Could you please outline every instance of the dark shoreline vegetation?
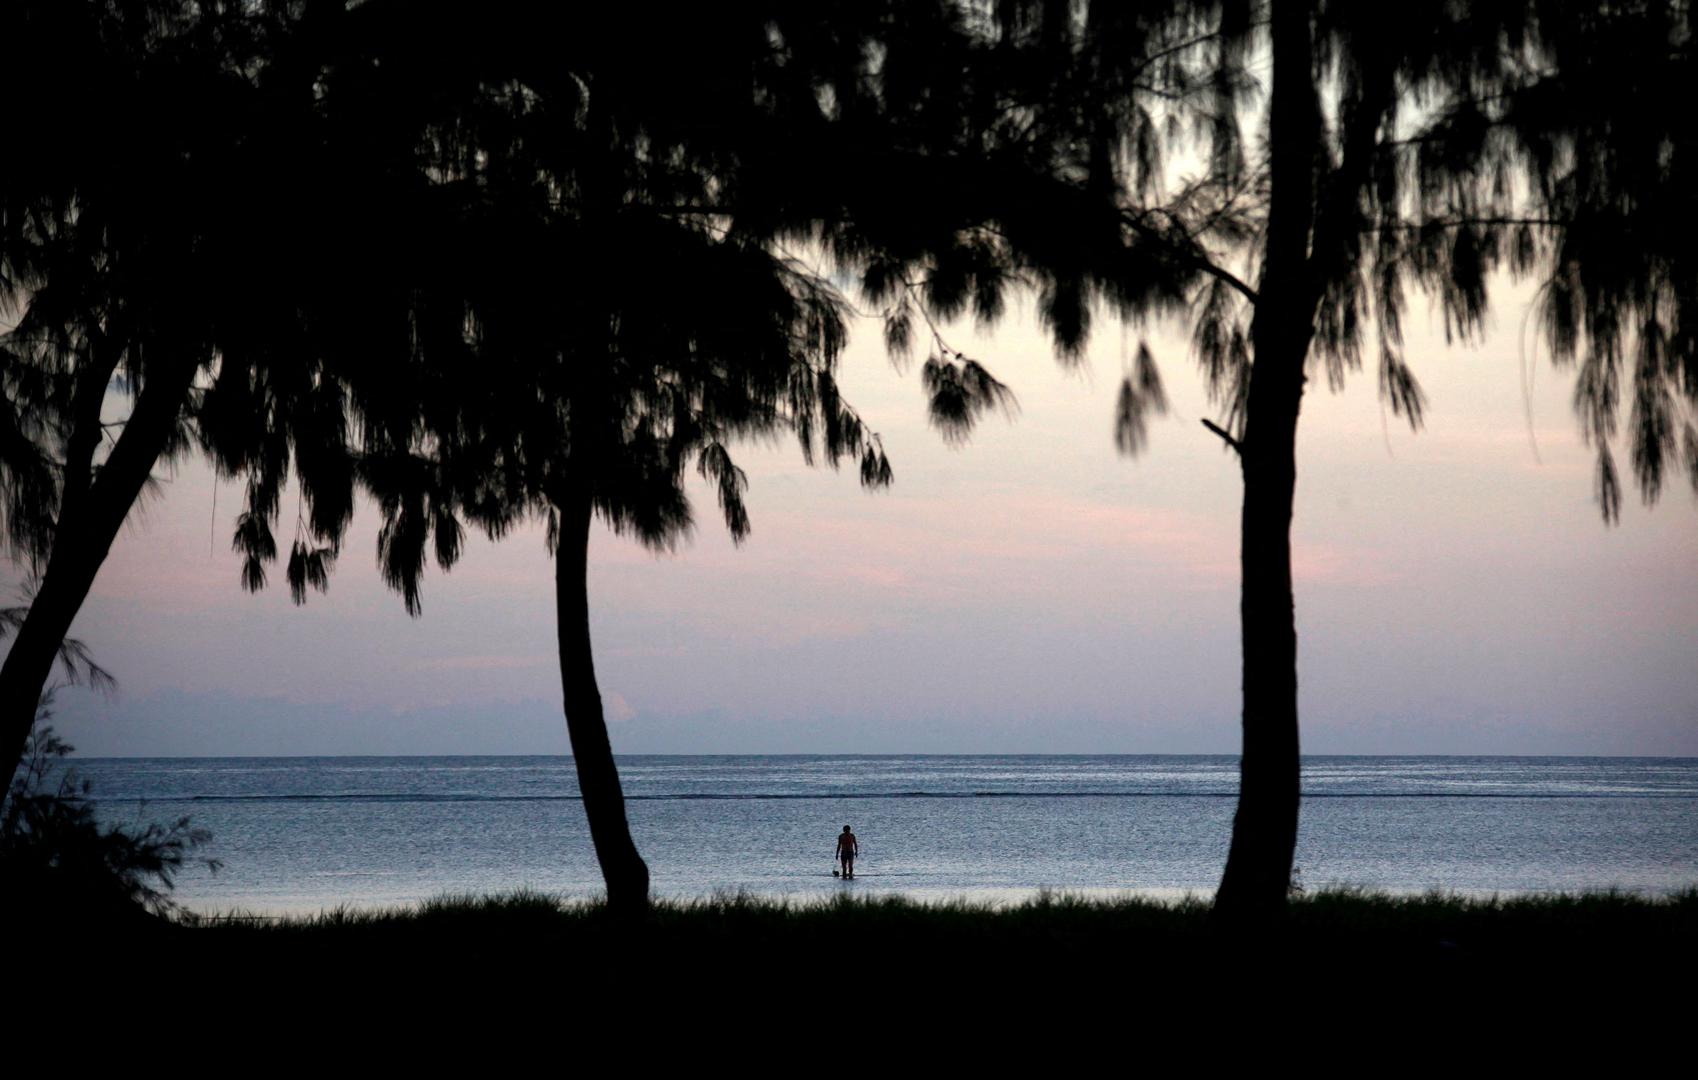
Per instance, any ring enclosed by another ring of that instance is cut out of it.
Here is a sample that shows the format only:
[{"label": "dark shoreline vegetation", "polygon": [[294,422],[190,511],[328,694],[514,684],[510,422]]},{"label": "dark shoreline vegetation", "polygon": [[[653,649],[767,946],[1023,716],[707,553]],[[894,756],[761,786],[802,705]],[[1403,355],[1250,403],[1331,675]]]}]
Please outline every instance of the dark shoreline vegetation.
[{"label": "dark shoreline vegetation", "polygon": [[[1207,900],[1082,899],[1058,893],[1009,907],[845,895],[815,905],[741,895],[655,903],[641,917],[535,892],[441,897],[409,909],[333,910],[302,919],[147,918],[125,929],[91,919],[56,934],[49,920],[27,920],[21,968],[79,994],[108,976],[135,972],[148,999],[190,1004],[213,1037],[240,1040],[298,1030],[306,1053],[333,1034],[389,1053],[516,1055],[529,1038],[558,1038],[585,1051],[609,1035],[625,1040],[643,1061],[725,1052],[769,1068],[835,1067],[836,1029],[851,1027],[865,1067],[886,1067],[914,1052],[947,1061],[1042,1062],[1047,1074],[1112,1053],[1218,1062],[1265,1055],[1269,1048],[1236,1036],[1266,1030],[1301,1036],[1293,1053],[1305,1060],[1357,1046],[1446,1058],[1483,1047],[1525,1059],[1595,1048],[1619,1063],[1669,1044],[1690,1020],[1682,985],[1698,960],[1698,886],[1668,897],[1605,893],[1472,899],[1323,891],[1295,898],[1277,924],[1250,935],[1212,915]],[[259,1044],[242,1041],[231,1052],[246,1056]]]},{"label": "dark shoreline vegetation", "polygon": [[[209,916],[183,911],[168,917],[170,928],[237,941],[381,940],[387,937],[519,934],[529,940],[582,944],[573,939],[610,932],[672,944],[785,944],[840,935],[924,937],[945,948],[992,937],[1009,946],[1084,947],[1138,941],[1147,946],[1192,946],[1216,938],[1209,899],[1200,895],[1168,900],[1134,896],[1099,897],[1045,890],[1025,901],[1003,904],[962,898],[930,902],[892,893],[858,896],[846,893],[823,899],[734,894],[684,899],[656,898],[647,916],[626,920],[599,902],[563,898],[544,892],[522,889],[489,895],[440,895],[417,905],[376,908],[335,907],[310,915],[265,916],[236,911]],[[1698,953],[1698,884],[1678,892],[1662,896],[1615,890],[1542,894],[1471,896],[1437,891],[1403,894],[1352,888],[1325,889],[1293,897],[1268,936],[1294,944],[1369,942],[1483,957],[1564,940],[1568,950],[1620,945],[1634,938],[1656,939],[1664,949]]]},{"label": "dark shoreline vegetation", "polygon": [[[602,904],[563,898],[544,892],[520,889],[491,895],[440,895],[417,905],[376,908],[335,907],[310,915],[258,916],[238,911],[209,916],[184,911],[169,918],[172,928],[237,937],[288,937],[404,933],[452,934],[466,929],[497,933],[509,928],[565,938],[621,923],[636,934],[714,939],[801,935],[819,932],[923,931],[938,934],[993,934],[1015,939],[1041,937],[1157,936],[1195,940],[1211,935],[1209,899],[1200,895],[1170,901],[1129,895],[1106,898],[1045,890],[1028,900],[1007,904],[963,899],[929,901],[893,894],[806,899],[735,894],[685,899],[656,898],[647,917],[622,921]],[[1291,898],[1281,923],[1283,935],[1301,938],[1339,938],[1386,935],[1449,949],[1533,941],[1546,934],[1614,934],[1650,932],[1691,938],[1688,944],[1698,949],[1698,889],[1698,884],[1664,897],[1618,890],[1477,897],[1437,891],[1401,894],[1350,888],[1321,890]]]},{"label": "dark shoreline vegetation", "polygon": [[1206,900],[1082,899],[1059,893],[1007,908],[849,895],[810,905],[740,895],[654,903],[641,917],[535,892],[440,897],[415,907],[271,920],[146,915],[130,922],[70,915],[15,919],[13,961],[33,996],[79,1005],[33,1029],[37,1044],[65,1021],[76,1035],[60,1044],[70,1060],[97,1058],[128,1042],[113,1033],[154,1031],[169,1016],[197,1061],[428,1061],[434,1069],[476,1061],[480,1076],[529,1067],[544,1046],[599,1075],[609,1047],[651,1069],[685,1058],[757,1075],[850,1067],[904,1073],[923,1062],[959,1072],[978,1063],[1060,1077],[1111,1063],[1273,1066],[1278,1061],[1395,1075],[1411,1067],[1515,1062],[1517,1075],[1546,1060],[1577,1066],[1600,1054],[1629,1075],[1677,1053],[1691,1020],[1687,982],[1698,958],[1698,886],[1667,897],[1608,893],[1471,898],[1321,891],[1294,898],[1276,928],[1248,937],[1212,915]]},{"label": "dark shoreline vegetation", "polygon": [[1211,902],[1203,896],[1166,900],[1127,896],[1105,898],[1046,891],[1024,902],[922,901],[898,895],[848,895],[818,900],[740,894],[655,902],[647,914],[630,918],[604,905],[528,890],[480,896],[444,895],[415,906],[368,909],[341,907],[301,916],[260,916],[239,911],[210,916],[183,911],[125,921],[84,920],[78,931],[90,944],[148,951],[157,946],[190,962],[196,957],[246,958],[278,972],[323,964],[386,961],[400,971],[417,964],[499,969],[528,966],[555,952],[581,964],[609,960],[632,970],[706,967],[732,980],[798,967],[835,952],[903,957],[905,964],[948,962],[954,971],[984,963],[1058,973],[1111,956],[1138,956],[1140,963],[1181,967],[1253,944],[1260,956],[1327,957],[1335,962],[1415,971],[1538,971],[1550,964],[1631,970],[1651,963],[1679,966],[1698,959],[1698,889],[1698,885],[1664,897],[1618,891],[1472,897],[1440,892],[1395,894],[1358,889],[1321,890],[1291,898],[1284,916],[1246,937],[1211,917]]}]

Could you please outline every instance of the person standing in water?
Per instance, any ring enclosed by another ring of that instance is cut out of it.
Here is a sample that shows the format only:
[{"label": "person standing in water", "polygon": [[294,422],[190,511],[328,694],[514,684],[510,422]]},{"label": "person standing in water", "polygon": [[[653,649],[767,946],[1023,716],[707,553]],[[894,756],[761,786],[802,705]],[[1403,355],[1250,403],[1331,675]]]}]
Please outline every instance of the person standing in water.
[{"label": "person standing in water", "polygon": [[847,879],[853,879],[854,861],[858,853],[858,841],[850,826],[845,824],[842,833],[837,837],[836,855],[842,866],[842,878]]}]

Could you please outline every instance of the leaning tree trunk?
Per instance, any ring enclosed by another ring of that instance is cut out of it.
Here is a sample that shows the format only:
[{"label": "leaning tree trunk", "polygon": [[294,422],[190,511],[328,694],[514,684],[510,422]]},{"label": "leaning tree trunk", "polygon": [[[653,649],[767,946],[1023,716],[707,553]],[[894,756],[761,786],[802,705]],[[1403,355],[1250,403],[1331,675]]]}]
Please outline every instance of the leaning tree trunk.
[{"label": "leaning tree trunk", "polygon": [[84,411],[70,444],[60,513],[47,562],[29,608],[0,669],[0,775],[8,786],[18,767],[35,720],[36,711],[60,649],[118,533],[175,430],[179,414],[197,368],[192,361],[164,366],[144,383],[115,447],[96,471],[91,458],[101,435],[98,404],[106,389],[105,378],[94,379],[91,408]]},{"label": "leaning tree trunk", "polygon": [[80,535],[62,535],[57,538],[39,586],[0,669],[0,760],[7,786],[16,773],[36,717],[37,708],[64,639],[90,588],[116,532],[115,528],[103,539],[79,530]]},{"label": "leaning tree trunk", "polygon": [[611,748],[593,665],[587,598],[587,556],[592,507],[589,489],[575,485],[556,507],[561,518],[556,551],[556,594],[559,659],[563,686],[564,709],[586,817],[606,885],[609,909],[629,913],[647,909],[649,872],[631,837],[621,785]]},{"label": "leaning tree trunk", "polygon": [[1273,84],[1270,104],[1271,188],[1266,253],[1251,334],[1254,353],[1240,454],[1245,485],[1241,522],[1241,620],[1243,679],[1241,786],[1227,862],[1216,898],[1215,912],[1226,920],[1245,924],[1279,914],[1285,906],[1296,842],[1300,801],[1300,771],[1294,604],[1291,575],[1290,531],[1295,483],[1295,440],[1316,302],[1310,279],[1309,244],[1314,221],[1314,169],[1318,114],[1311,75],[1309,9],[1301,0],[1278,0],[1273,9]]}]

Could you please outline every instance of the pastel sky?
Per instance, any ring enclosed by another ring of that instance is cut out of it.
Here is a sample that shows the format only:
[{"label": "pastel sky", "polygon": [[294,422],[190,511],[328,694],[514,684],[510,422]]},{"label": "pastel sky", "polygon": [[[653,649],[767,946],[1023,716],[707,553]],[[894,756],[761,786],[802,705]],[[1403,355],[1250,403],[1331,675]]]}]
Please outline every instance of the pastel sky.
[{"label": "pastel sky", "polygon": [[[988,335],[962,324],[947,335],[1015,388],[1020,416],[987,421],[964,449],[949,449],[926,423],[917,371],[892,368],[873,322],[859,324],[841,376],[848,396],[885,439],[897,476],[891,491],[865,494],[852,473],[804,466],[792,443],[743,447],[754,533],[741,550],[731,545],[700,488],[696,536],[676,554],[658,556],[599,530],[592,540],[591,598],[596,658],[618,752],[1236,752],[1238,740],[1237,518],[1241,485],[1231,455],[1197,421],[1214,414],[1179,333],[1152,336],[1173,405],[1137,460],[1116,455],[1110,425],[1119,376],[1138,339],[1104,324],[1083,366],[1063,369],[1030,319],[1016,315]],[[1571,411],[1572,374],[1551,369],[1524,328],[1526,290],[1505,291],[1483,345],[1446,347],[1439,318],[1411,318],[1411,359],[1431,399],[1427,429],[1416,435],[1378,406],[1374,373],[1358,373],[1338,395],[1313,382],[1302,420],[1294,534],[1304,746],[1309,753],[1698,754],[1698,500],[1679,476],[1650,511],[1630,496],[1618,527],[1604,527],[1592,498],[1591,460]],[[117,543],[74,629],[121,684],[114,697],[68,689],[59,698],[58,728],[87,755],[564,753],[548,559],[537,527],[495,543],[476,539],[452,573],[428,578],[422,619],[410,619],[375,571],[375,513],[360,511],[327,594],[295,609],[280,578],[260,596],[242,592],[229,540],[238,493],[186,459]]]}]

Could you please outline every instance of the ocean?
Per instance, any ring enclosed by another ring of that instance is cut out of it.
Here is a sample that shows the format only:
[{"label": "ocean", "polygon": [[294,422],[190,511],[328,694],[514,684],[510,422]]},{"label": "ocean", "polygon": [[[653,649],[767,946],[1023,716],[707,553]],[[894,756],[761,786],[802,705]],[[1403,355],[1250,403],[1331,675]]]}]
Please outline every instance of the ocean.
[{"label": "ocean", "polygon": [[[1206,894],[1215,886],[1226,854],[1238,778],[1234,756],[632,756],[619,759],[633,830],[659,896],[696,897],[738,891],[777,896],[897,892],[920,898],[1018,899],[1042,889],[1083,893]],[[598,893],[600,881],[569,757],[75,759],[107,821],[172,820],[187,814],[214,834],[208,853],[224,862],[221,871],[184,870],[175,897],[199,913],[291,913],[412,903],[445,893],[480,893],[526,887],[582,898]],[[1298,864],[1305,887],[1358,886],[1397,891],[1446,890],[1471,894],[1619,888],[1657,895],[1698,884],[1698,758],[1315,757],[1306,759]],[[848,823],[863,844],[854,883],[831,877],[834,837]]]}]

